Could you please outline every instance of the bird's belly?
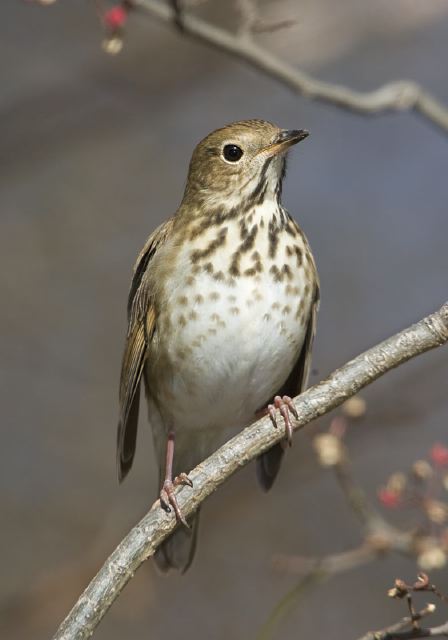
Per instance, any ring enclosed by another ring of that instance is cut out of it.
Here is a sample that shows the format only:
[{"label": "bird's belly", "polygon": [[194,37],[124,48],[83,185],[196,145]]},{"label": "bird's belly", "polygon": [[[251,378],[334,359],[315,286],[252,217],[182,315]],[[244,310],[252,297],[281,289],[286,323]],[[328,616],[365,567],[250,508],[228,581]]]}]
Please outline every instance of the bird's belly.
[{"label": "bird's belly", "polygon": [[[311,301],[305,301],[304,284],[299,273],[295,279],[276,283],[269,274],[259,274],[255,277],[242,277],[234,287],[225,282],[212,281],[209,274],[203,273],[195,278],[194,285],[185,289],[181,295],[176,295],[161,316],[158,349],[166,366],[160,367],[152,375],[159,405],[163,406],[170,422],[185,429],[240,428],[253,420],[255,412],[266,404],[285,382],[295,363],[303,343]],[[169,335],[171,339],[163,341],[161,337]]]}]

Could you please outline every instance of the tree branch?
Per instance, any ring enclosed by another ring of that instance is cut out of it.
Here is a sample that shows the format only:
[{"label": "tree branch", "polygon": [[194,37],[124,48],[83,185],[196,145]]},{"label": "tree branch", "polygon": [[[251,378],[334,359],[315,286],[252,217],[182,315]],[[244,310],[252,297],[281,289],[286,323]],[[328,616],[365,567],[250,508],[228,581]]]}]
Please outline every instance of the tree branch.
[{"label": "tree branch", "polygon": [[[448,637],[448,621],[437,627],[430,627],[424,628],[420,626],[420,621],[423,616],[434,612],[436,608],[434,604],[429,604],[420,612],[416,612],[413,602],[412,594],[418,592],[431,592],[435,594],[444,602],[448,602],[448,597],[441,592],[437,587],[429,582],[429,578],[425,573],[420,573],[416,582],[412,585],[406,584],[402,579],[396,579],[394,583],[394,587],[388,591],[388,596],[400,600],[405,599],[411,616],[402,619],[400,622],[379,631],[366,633],[360,640],[410,640],[416,638],[443,637]],[[405,630],[406,626],[411,626],[411,629]]]},{"label": "tree branch", "polygon": [[[246,29],[235,35],[203,20],[183,12],[182,17],[182,30],[183,34],[212,46],[248,63],[253,67],[276,79],[294,91],[308,98],[329,103],[365,115],[373,115],[391,111],[414,111],[448,133],[448,109],[433,96],[413,81],[401,80],[391,82],[371,92],[359,92],[343,86],[318,80],[287,63],[257,44],[247,36]],[[171,7],[157,0],[132,0],[134,6],[162,21],[178,26],[173,19],[173,12]]]},{"label": "tree branch", "polygon": [[[363,527],[363,540],[360,546],[350,550],[318,557],[278,554],[273,557],[273,568],[289,573],[302,575],[300,579],[281,599],[272,610],[256,636],[256,640],[270,640],[274,637],[277,626],[299,603],[308,589],[343,573],[356,569],[392,552],[416,557],[416,531],[400,531],[388,523],[369,502],[366,495],[353,476],[348,452],[342,441],[347,425],[345,417],[337,416],[332,420],[328,431],[315,437],[314,444],[320,463],[323,467],[332,467],[349,505]],[[436,587],[427,581],[423,584],[427,590],[436,593]],[[420,580],[417,587],[422,590],[422,584]],[[347,410],[347,402],[342,408]]]},{"label": "tree branch", "polygon": [[408,626],[414,624],[433,612],[436,608],[432,605],[428,605],[415,615],[403,618],[401,621],[382,630],[373,632],[369,632],[363,636],[358,640],[405,640],[417,638],[440,637],[448,637],[448,622],[438,627],[427,628],[423,628],[419,626],[408,630],[403,630]]},{"label": "tree branch", "polygon": [[[388,371],[416,356],[448,342],[448,302],[441,309],[355,358],[333,373],[326,379],[294,399],[299,417],[293,421],[293,427],[296,431],[339,405]],[[84,640],[90,637],[110,606],[141,564],[152,555],[160,543],[172,532],[176,525],[175,516],[164,512],[157,501],[151,509],[129,533],[113,552],[77,602],[54,636],[54,640]],[[187,517],[233,473],[281,440],[285,435],[284,426],[274,429],[269,418],[263,418],[245,429],[192,471],[189,475],[195,488],[181,487],[176,492],[183,514]]]}]

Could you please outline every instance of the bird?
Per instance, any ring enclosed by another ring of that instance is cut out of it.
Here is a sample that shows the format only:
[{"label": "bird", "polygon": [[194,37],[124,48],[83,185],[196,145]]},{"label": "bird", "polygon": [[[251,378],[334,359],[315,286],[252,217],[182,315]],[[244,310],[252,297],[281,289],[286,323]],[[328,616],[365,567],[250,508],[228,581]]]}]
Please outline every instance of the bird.
[{"label": "bird", "polygon": [[123,480],[131,468],[135,454],[140,396],[140,386],[144,385],[160,478],[160,505],[167,511],[173,511],[180,524],[155,552],[155,562],[162,571],[176,570],[182,573],[190,567],[196,548],[199,512],[186,522],[173,491],[179,484],[192,484],[187,473],[225,442],[228,437],[253,422],[257,416],[268,414],[276,427],[278,411],[285,421],[286,438],[256,459],[257,476],[263,490],[269,490],[277,476],[286,446],[291,443],[291,415],[298,416],[291,397],[303,391],[307,383],[319,303],[319,281],[315,261],[303,231],[282,205],[281,196],[289,149],[310,135],[303,129],[285,130],[266,120],[254,119],[231,123],[210,133],[193,149],[184,194],[177,212],[151,233],[136,261],[128,301],[128,325],[120,378],[117,460],[119,481]]}]

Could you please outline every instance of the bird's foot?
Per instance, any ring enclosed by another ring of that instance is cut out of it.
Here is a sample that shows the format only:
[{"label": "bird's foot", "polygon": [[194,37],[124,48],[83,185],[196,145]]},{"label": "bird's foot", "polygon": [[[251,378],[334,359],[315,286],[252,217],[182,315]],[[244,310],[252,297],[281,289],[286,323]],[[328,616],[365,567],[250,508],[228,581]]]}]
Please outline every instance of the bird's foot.
[{"label": "bird's foot", "polygon": [[275,396],[273,404],[269,404],[267,408],[267,412],[275,428],[278,428],[276,413],[278,409],[284,420],[285,424],[286,435],[285,438],[288,445],[292,447],[292,436],[293,430],[290,415],[291,413],[297,420],[298,416],[296,408],[290,396]]},{"label": "bird's foot", "polygon": [[169,478],[166,478],[160,492],[160,503],[162,508],[167,512],[171,512],[172,508],[174,510],[177,520],[183,524],[186,528],[190,528],[179,506],[175,492],[175,488],[180,485],[193,487],[193,483],[186,473],[182,473],[173,479]]}]

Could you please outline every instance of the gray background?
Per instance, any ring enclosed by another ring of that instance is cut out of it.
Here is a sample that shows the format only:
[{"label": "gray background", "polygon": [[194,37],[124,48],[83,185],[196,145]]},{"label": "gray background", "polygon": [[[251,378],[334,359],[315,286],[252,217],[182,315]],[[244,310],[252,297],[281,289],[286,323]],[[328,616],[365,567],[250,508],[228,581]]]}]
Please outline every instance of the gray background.
[{"label": "gray background", "polygon": [[[291,155],[284,201],[306,231],[316,256],[322,283],[322,302],[314,361],[314,381],[359,352],[438,307],[447,298],[448,152],[447,137],[416,116],[399,113],[368,119],[301,98],[243,64],[186,39],[142,16],[131,16],[123,53],[110,58],[100,48],[102,36],[92,3],[63,0],[46,9],[13,0],[5,0],[0,25],[1,228],[0,235],[0,357],[2,433],[0,456],[0,633],[5,639],[48,638],[107,554],[154,500],[157,484],[150,434],[143,414],[135,469],[123,486],[117,487],[115,464],[118,377],[125,329],[125,306],[132,264],[147,235],[179,205],[191,149],[209,130],[236,119],[261,116],[288,128],[309,128],[312,136]],[[96,638],[250,638],[296,579],[271,568],[274,553],[320,554],[347,549],[359,542],[360,532],[331,474],[318,468],[310,442],[313,426],[297,437],[275,488],[266,497],[258,491],[252,466],[231,479],[205,506],[196,561],[186,577],[161,578],[149,563],[142,568],[101,624]],[[290,30],[259,37],[264,46],[320,77],[368,90],[397,77],[411,77],[448,104],[447,60],[448,6],[445,1],[379,0],[364,4],[353,0],[263,2],[265,16],[298,19]],[[371,496],[392,470],[406,469],[437,440],[448,442],[447,353],[442,348],[388,375],[367,391],[368,416],[350,431],[349,441],[357,476]],[[412,580],[416,570],[412,561],[392,558],[341,577],[310,593],[279,628],[277,638],[350,638],[404,616],[404,607],[385,598],[385,590],[397,575]],[[198,11],[233,26],[232,3],[215,3]],[[447,570],[432,577],[447,590]]]}]

